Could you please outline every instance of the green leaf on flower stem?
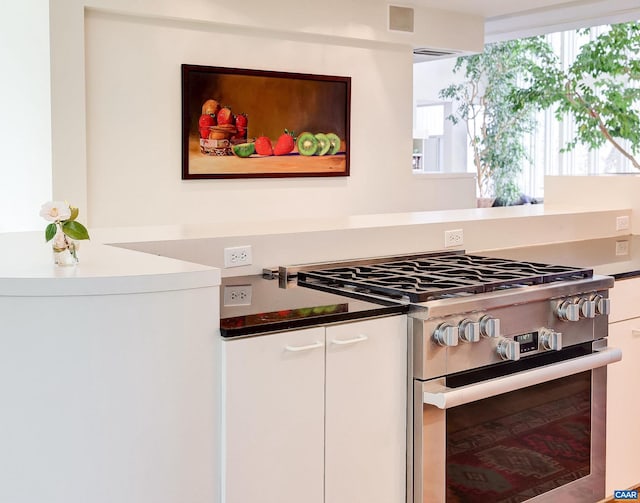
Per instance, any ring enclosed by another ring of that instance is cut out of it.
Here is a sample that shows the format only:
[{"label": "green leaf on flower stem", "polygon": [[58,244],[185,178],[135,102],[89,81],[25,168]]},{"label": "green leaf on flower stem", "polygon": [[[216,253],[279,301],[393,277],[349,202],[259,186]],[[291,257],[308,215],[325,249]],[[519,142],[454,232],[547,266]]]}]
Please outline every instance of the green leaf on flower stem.
[{"label": "green leaf on flower stem", "polygon": [[55,236],[56,232],[56,225],[55,223],[52,223],[48,224],[45,230],[45,237],[47,243],[49,241]]},{"label": "green leaf on flower stem", "polygon": [[77,217],[79,213],[79,209],[74,207],[70,207],[71,214],[68,220],[72,220],[70,221],[76,220]]},{"label": "green leaf on flower stem", "polygon": [[89,239],[89,235],[87,229],[83,225],[78,222],[71,220],[66,220],[62,225],[63,232],[72,239],[81,240],[85,239]]}]

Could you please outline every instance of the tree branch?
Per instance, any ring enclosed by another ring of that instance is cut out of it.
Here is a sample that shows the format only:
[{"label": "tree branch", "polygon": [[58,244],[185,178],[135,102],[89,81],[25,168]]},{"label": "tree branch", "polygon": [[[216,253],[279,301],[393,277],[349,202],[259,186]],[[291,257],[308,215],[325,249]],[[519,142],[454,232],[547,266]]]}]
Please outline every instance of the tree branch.
[{"label": "tree branch", "polygon": [[[568,101],[576,106],[580,106],[586,110],[593,119],[597,122],[599,130],[606,140],[610,142],[613,146],[619,152],[632,163],[633,167],[640,170],[640,164],[633,155],[626,151],[612,136],[606,126],[600,114],[593,108],[587,104],[586,100],[576,91],[571,91],[569,88],[570,83],[567,83],[565,87],[567,90],[566,96]],[[572,93],[576,98],[572,98]]]}]

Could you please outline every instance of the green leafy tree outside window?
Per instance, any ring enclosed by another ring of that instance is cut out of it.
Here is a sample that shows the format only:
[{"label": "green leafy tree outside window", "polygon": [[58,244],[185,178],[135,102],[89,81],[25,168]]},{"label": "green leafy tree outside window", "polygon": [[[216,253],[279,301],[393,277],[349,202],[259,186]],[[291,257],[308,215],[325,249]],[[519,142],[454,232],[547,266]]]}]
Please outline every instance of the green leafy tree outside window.
[{"label": "green leafy tree outside window", "polygon": [[[541,64],[532,64],[528,70],[531,76],[528,87],[513,90],[512,100],[516,103],[516,110],[529,111],[532,105],[539,109],[555,106],[555,116],[559,121],[570,116],[576,124],[575,137],[566,144],[562,151],[572,150],[579,142],[593,151],[608,142],[636,168],[640,170],[640,164],[636,158],[640,150],[640,22],[633,22],[614,25],[581,47],[574,61],[567,68],[563,68],[558,58],[548,58]],[[590,35],[592,29],[578,30],[582,35]],[[627,140],[628,146],[619,140]]]}]

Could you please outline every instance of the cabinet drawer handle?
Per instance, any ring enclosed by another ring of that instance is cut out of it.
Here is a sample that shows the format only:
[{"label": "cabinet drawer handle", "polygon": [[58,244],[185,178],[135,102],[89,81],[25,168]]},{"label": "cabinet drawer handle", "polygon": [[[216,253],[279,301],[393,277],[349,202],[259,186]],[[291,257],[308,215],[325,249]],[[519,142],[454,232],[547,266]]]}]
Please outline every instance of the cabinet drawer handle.
[{"label": "cabinet drawer handle", "polygon": [[321,341],[317,341],[314,343],[309,345],[301,346],[292,346],[288,345],[284,347],[287,351],[294,352],[305,351],[309,350],[316,349],[323,347],[323,343]]},{"label": "cabinet drawer handle", "polygon": [[357,343],[360,342],[365,341],[369,338],[366,335],[362,334],[352,339],[342,340],[337,340],[339,339],[332,340],[332,343],[338,345],[345,345]]}]

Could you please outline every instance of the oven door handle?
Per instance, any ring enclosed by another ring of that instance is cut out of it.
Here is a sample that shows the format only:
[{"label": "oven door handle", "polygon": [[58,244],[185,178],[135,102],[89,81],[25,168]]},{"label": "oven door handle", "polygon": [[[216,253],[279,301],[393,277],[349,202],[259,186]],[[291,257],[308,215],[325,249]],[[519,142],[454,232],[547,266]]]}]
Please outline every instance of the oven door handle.
[{"label": "oven door handle", "polygon": [[476,401],[578,373],[604,366],[622,359],[622,351],[617,348],[606,348],[589,355],[575,358],[558,363],[551,364],[502,377],[491,379],[475,384],[453,388],[448,388],[436,382],[423,384],[423,400],[425,404],[433,405],[441,409],[446,409]]}]

